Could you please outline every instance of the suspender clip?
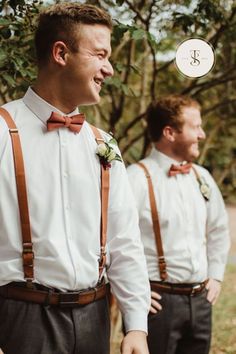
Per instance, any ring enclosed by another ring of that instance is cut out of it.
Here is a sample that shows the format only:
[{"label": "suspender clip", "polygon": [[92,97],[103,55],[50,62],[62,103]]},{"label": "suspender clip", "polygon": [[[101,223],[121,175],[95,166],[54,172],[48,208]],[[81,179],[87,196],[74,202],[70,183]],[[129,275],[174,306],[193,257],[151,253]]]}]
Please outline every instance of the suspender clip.
[{"label": "suspender clip", "polygon": [[104,143],[104,139],[100,138],[95,138],[95,139],[98,145],[99,144]]},{"label": "suspender clip", "polygon": [[14,133],[18,133],[18,129],[16,128],[13,128],[9,129],[9,131],[11,134]]}]

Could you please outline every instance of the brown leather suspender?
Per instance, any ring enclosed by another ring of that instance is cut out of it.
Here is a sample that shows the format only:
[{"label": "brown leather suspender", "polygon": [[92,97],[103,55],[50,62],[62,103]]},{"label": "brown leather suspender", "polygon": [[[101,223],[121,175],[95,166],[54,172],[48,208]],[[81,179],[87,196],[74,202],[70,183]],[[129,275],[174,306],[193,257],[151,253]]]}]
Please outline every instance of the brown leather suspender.
[{"label": "brown leather suspender", "polygon": [[[106,251],[107,227],[107,215],[108,211],[109,193],[109,168],[105,169],[101,163],[101,219],[101,230],[100,251],[99,272],[99,279],[101,278],[106,261]],[[101,134],[97,128],[92,125],[90,125],[91,128],[95,136],[95,139],[98,145],[100,144],[104,144],[105,142],[101,135]]]},{"label": "brown leather suspender", "polygon": [[[16,125],[8,112],[4,108],[0,107],[0,114],[5,121],[9,128],[9,132],[11,137],[15,171],[17,192],[21,225],[23,249],[22,255],[23,265],[24,277],[29,284],[34,280],[34,256],[32,239],[31,234],[30,222],[26,186],[24,164],[19,134]],[[106,261],[106,250],[105,252],[106,244],[107,222],[108,201],[109,195],[109,169],[104,169],[101,164],[101,227],[100,246],[99,273],[99,280],[101,278]],[[98,129],[92,126],[91,125],[97,144],[105,143]]]},{"label": "brown leather suspender", "polygon": [[20,139],[17,128],[14,122],[9,113],[5,109],[0,107],[0,113],[6,122],[9,128],[9,132],[11,137],[12,147],[14,160],[14,164],[16,180],[17,193],[18,199],[21,227],[23,247],[22,256],[23,263],[24,277],[27,282],[31,282],[34,278],[34,252],[33,252],[29,214],[28,205],[26,186],[25,177],[24,164],[22,152]]},{"label": "brown leather suspender", "polygon": [[[162,243],[161,236],[160,225],[158,215],[157,206],[154,193],[151,177],[147,168],[143,163],[139,162],[137,163],[144,171],[147,179],[149,192],[149,196],[151,211],[153,226],[154,233],[155,235],[158,258],[160,272],[160,276],[162,280],[166,280],[167,276],[166,265]],[[200,177],[195,167],[193,165],[192,168],[198,182],[200,181]]]},{"label": "brown leather suspender", "polygon": [[158,256],[158,261],[160,272],[160,277],[163,281],[167,279],[166,263],[165,261],[162,243],[161,237],[160,226],[158,215],[157,206],[152,183],[151,177],[147,168],[143,163],[139,162],[137,164],[144,170],[147,180],[148,184],[149,196],[151,211],[153,226],[153,228],[155,236],[156,244]]}]

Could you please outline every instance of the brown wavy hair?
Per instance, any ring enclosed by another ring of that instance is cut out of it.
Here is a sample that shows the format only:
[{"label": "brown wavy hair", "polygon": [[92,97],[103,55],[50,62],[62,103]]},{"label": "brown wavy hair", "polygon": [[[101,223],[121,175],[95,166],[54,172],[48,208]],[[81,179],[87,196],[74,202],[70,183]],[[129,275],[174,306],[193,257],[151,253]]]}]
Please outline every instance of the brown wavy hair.
[{"label": "brown wavy hair", "polygon": [[111,30],[112,28],[112,20],[109,14],[103,10],[93,5],[72,3],[60,3],[49,7],[40,13],[37,27],[35,35],[35,41],[36,55],[39,65],[45,64],[49,58],[53,44],[57,41],[63,41],[73,53],[78,51],[78,24],[86,24],[93,25],[98,24],[106,26]]},{"label": "brown wavy hair", "polygon": [[187,107],[194,107],[200,110],[200,106],[198,102],[191,98],[187,96],[175,95],[169,95],[158,100],[158,101],[151,104],[150,105],[147,111],[147,123],[148,131],[151,141],[155,142],[160,140],[165,126],[170,126],[174,128],[178,131],[181,131],[182,125],[183,125],[182,114],[183,109]]}]

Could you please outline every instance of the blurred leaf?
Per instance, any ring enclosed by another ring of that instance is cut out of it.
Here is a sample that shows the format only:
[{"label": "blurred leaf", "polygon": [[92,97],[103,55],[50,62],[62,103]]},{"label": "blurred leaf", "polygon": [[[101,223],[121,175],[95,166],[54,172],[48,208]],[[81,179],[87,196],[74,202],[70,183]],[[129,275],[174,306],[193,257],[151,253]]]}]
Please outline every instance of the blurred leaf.
[{"label": "blurred leaf", "polygon": [[1,48],[0,50],[0,67],[2,67],[6,62],[8,58],[7,52],[6,54]]},{"label": "blurred leaf", "polygon": [[10,88],[14,87],[16,84],[16,83],[12,76],[6,73],[2,73],[1,76],[2,80],[3,78],[4,83],[10,86]]},{"label": "blurred leaf", "polygon": [[11,36],[11,32],[9,28],[2,28],[0,33],[3,38],[5,39],[9,39]]},{"label": "blurred leaf", "polygon": [[146,31],[142,29],[135,29],[132,33],[131,38],[135,40],[139,40],[145,38],[146,38]]}]

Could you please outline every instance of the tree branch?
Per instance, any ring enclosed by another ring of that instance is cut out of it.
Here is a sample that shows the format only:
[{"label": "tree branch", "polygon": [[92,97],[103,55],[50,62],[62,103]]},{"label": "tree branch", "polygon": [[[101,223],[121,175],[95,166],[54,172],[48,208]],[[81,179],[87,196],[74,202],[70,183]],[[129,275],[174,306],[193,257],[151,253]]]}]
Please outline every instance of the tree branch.
[{"label": "tree branch", "polygon": [[140,133],[128,142],[128,143],[122,150],[122,155],[124,155],[129,148],[136,142],[143,137],[143,132]]},{"label": "tree branch", "polygon": [[226,105],[228,105],[232,103],[236,102],[236,98],[234,99],[225,99],[222,101],[209,108],[202,111],[202,114],[206,115],[215,110]]},{"label": "tree branch", "polygon": [[135,126],[139,121],[145,117],[146,113],[146,112],[143,113],[134,118],[125,128],[123,132],[121,137],[118,140],[117,138],[118,142],[122,140],[122,139],[127,137],[129,130]]},{"label": "tree branch", "polygon": [[216,183],[217,183],[219,187],[223,184],[224,179],[225,179],[232,168],[236,167],[236,162],[234,158],[233,160],[231,160],[227,166],[226,166],[222,172],[222,173],[216,181]]},{"label": "tree branch", "polygon": [[213,46],[215,48],[217,45],[220,38],[226,29],[227,29],[233,25],[234,24],[230,23],[233,19],[236,13],[236,6],[232,11],[230,15],[226,21],[226,23],[222,24],[217,31],[209,40]]},{"label": "tree branch", "polygon": [[156,73],[158,73],[165,70],[166,69],[176,60],[174,59],[170,60],[169,62],[167,62],[160,67],[156,70]]},{"label": "tree branch", "polygon": [[145,25],[146,25],[146,21],[142,16],[140,12],[135,6],[135,5],[130,2],[129,0],[125,0],[124,2],[128,5],[131,10],[136,14],[137,18],[139,18],[140,21]]}]

